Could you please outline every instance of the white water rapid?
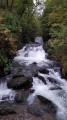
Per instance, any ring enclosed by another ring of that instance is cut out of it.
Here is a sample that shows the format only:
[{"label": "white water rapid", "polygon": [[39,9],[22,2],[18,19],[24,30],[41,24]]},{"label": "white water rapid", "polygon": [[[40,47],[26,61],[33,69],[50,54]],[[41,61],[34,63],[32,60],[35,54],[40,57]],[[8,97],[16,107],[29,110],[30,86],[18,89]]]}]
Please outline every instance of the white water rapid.
[{"label": "white water rapid", "polygon": [[[36,96],[39,95],[44,97],[51,101],[52,101],[52,102],[57,108],[57,119],[60,120],[67,120],[67,82],[66,80],[61,78],[60,69],[60,68],[56,66],[54,62],[47,59],[47,53],[45,53],[45,52],[42,45],[38,44],[40,45],[36,45],[32,44],[34,45],[28,46],[30,45],[23,47],[24,48],[18,51],[19,55],[20,56],[15,57],[14,59],[17,63],[18,61],[20,65],[21,64],[25,63],[26,66],[28,66],[33,63],[36,62],[38,66],[45,66],[45,68],[50,72],[47,74],[43,74],[39,72],[38,75],[43,76],[46,81],[47,84],[44,84],[41,80],[36,77],[33,77],[33,84],[32,88],[34,91],[35,92],[31,94],[28,98],[28,100],[29,104],[33,103]],[[52,83],[48,78],[50,78],[54,81]],[[34,39],[37,41],[38,41],[38,38]]]},{"label": "white water rapid", "polygon": [[14,90],[8,88],[7,86],[7,82],[3,82],[1,83],[0,84],[0,102],[7,101],[13,101],[14,100],[15,92],[16,91],[12,91]]}]

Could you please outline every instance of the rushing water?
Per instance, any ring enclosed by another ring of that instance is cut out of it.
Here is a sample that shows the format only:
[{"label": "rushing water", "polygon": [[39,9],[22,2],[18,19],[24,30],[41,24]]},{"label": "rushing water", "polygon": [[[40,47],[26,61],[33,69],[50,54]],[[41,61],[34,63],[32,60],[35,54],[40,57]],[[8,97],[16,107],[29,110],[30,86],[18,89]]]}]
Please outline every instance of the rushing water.
[{"label": "rushing water", "polygon": [[[39,72],[38,71],[38,75],[43,76],[46,81],[47,84],[45,84],[39,79],[37,78],[39,77],[33,77],[33,83],[32,83],[33,85],[31,89],[35,90],[33,91],[35,92],[31,94],[28,98],[28,100],[29,104],[33,103],[36,96],[39,95],[40,95],[46,98],[52,102],[57,108],[57,119],[60,120],[67,120],[67,82],[66,80],[61,78],[60,69],[56,64],[54,61],[49,61],[51,60],[47,59],[47,53],[44,51],[43,46],[42,44],[43,43],[42,38],[38,37],[35,40],[35,42],[37,42],[40,44],[29,44],[24,47],[22,47],[24,48],[18,51],[19,56],[15,57],[14,60],[14,61],[19,63],[20,65],[24,64],[29,67],[29,65],[33,63],[37,63],[37,66],[41,67],[45,67],[49,72],[48,74],[43,74]],[[2,100],[3,96],[8,96],[7,100],[9,98],[10,100],[13,99],[13,92],[15,91],[11,91],[13,90],[7,88],[7,83],[1,83],[0,86],[0,101]],[[54,81],[49,80],[49,78],[53,80]],[[38,41],[39,39],[39,43]],[[41,42],[42,40],[42,43]]]},{"label": "rushing water", "polygon": [[[39,95],[40,95],[46,98],[51,101],[52,101],[52,102],[57,108],[57,119],[60,120],[67,120],[67,82],[66,80],[61,78],[60,69],[54,62],[55,61],[51,61],[47,59],[47,53],[45,53],[44,49],[43,51],[43,46],[39,44],[39,45],[26,46],[22,49],[18,51],[19,55],[20,56],[15,57],[14,60],[18,62],[20,63],[18,64],[23,64],[24,62],[26,66],[28,66],[33,63],[36,62],[38,66],[45,66],[45,68],[50,72],[47,74],[38,73],[38,75],[43,76],[45,79],[47,84],[44,84],[41,80],[36,77],[33,77],[33,85],[32,89],[34,90],[34,93],[31,94],[28,99],[29,103],[29,104],[33,103],[36,96]],[[53,79],[53,82],[52,82],[47,78],[49,78]],[[37,41],[38,41],[38,37],[34,40]],[[41,42],[42,38],[40,40],[40,36],[39,38],[40,42],[39,43]]]},{"label": "rushing water", "polygon": [[3,81],[1,84],[0,82],[0,102],[7,101],[13,101],[14,100],[15,92],[16,91],[12,91],[14,90],[8,88],[7,86],[7,82],[4,83]]}]

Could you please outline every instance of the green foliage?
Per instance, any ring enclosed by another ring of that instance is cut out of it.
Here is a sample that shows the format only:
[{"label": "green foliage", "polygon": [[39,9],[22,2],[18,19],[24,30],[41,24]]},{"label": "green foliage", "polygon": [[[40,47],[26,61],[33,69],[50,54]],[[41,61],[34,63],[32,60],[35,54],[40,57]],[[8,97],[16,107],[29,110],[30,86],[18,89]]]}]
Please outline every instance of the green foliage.
[{"label": "green foliage", "polygon": [[67,29],[67,28],[64,27],[67,27],[67,11],[66,13],[67,9],[67,8],[65,4],[67,4],[67,1],[66,0],[62,1],[64,0],[47,0],[45,3],[45,8],[43,12],[42,18],[42,22],[43,30],[42,28],[43,32],[43,36],[45,40],[46,39],[47,40],[50,36],[51,38],[56,36],[57,38],[58,33],[57,35],[58,31],[62,31],[60,33],[62,34],[59,34],[59,36],[62,35],[63,36],[62,32],[63,34],[63,29]]},{"label": "green foliage", "polygon": [[10,68],[12,64],[11,65],[11,60],[6,57],[4,51],[5,50],[0,50],[0,57],[1,55],[0,60],[0,69],[1,67],[0,72],[0,78],[2,75],[6,75],[10,72]]},{"label": "green foliage", "polygon": [[[50,47],[51,48],[46,51],[50,54],[51,54],[52,59],[59,60],[57,61],[61,62],[62,68],[62,72],[64,76],[67,72],[67,57],[66,59],[67,55],[67,51],[66,53],[67,49],[67,8],[66,4],[67,6],[67,1],[65,0],[47,0],[45,3],[45,8],[43,12],[42,19],[42,23],[43,29],[42,31],[44,39],[48,40],[48,44]],[[48,39],[49,37],[49,41]]]},{"label": "green foliage", "polygon": [[17,21],[18,23],[17,17],[13,14],[6,10],[2,16],[3,16],[7,29],[8,29],[14,32],[18,32],[19,31],[18,28]]},{"label": "green foliage", "polygon": [[36,36],[41,35],[41,23],[39,19],[35,16],[35,9],[34,11],[35,6],[33,2],[33,0],[1,0],[1,4],[0,8],[3,8],[1,9],[0,10],[0,66],[1,70],[0,72],[0,76],[6,74],[4,75],[8,74],[10,66],[11,66],[10,59],[12,59],[12,56],[15,55],[17,48],[22,45],[21,42],[26,43],[28,43],[33,40]]},{"label": "green foliage", "polygon": [[54,51],[55,53],[54,49],[48,49],[47,52],[49,54],[53,54]]}]

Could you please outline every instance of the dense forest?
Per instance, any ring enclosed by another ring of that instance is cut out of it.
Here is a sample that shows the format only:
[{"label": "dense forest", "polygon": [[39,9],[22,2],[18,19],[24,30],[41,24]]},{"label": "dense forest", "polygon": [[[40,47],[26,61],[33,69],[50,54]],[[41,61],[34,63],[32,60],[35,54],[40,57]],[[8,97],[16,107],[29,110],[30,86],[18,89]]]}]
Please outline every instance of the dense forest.
[{"label": "dense forest", "polygon": [[33,1],[34,0],[0,0],[0,76],[4,75],[5,73],[5,75],[9,73],[9,69],[11,66],[11,61],[14,55],[16,55],[16,50],[22,47],[24,43],[25,44],[28,43],[32,41],[33,41],[34,38],[40,34],[41,34],[41,22],[40,22],[38,17],[36,17],[36,7],[38,6],[38,2],[37,1],[36,6]]},{"label": "dense forest", "polygon": [[60,62],[61,62],[62,70],[63,75],[65,76],[67,73],[67,1],[65,0],[47,0],[45,3],[45,8],[42,15],[42,31],[44,32],[42,32],[44,40],[44,41],[48,41],[48,44],[50,47],[51,48],[46,51],[51,55],[51,58]]},{"label": "dense forest", "polygon": [[[56,60],[60,62],[62,67],[62,72],[64,76],[67,74],[67,0],[45,0],[47,1],[40,0],[42,1],[36,0],[36,2],[35,4],[33,0],[0,0],[0,76],[5,75],[6,75],[10,72],[9,70],[12,64],[12,60],[13,58],[17,53],[17,49],[20,49],[23,45],[24,44],[32,42],[36,36],[42,36],[45,43],[46,41],[48,45],[47,53],[48,52],[49,54],[51,59],[52,59]],[[39,14],[37,11],[37,8],[38,6],[42,8],[39,10]],[[40,13],[40,10],[44,11]]]}]

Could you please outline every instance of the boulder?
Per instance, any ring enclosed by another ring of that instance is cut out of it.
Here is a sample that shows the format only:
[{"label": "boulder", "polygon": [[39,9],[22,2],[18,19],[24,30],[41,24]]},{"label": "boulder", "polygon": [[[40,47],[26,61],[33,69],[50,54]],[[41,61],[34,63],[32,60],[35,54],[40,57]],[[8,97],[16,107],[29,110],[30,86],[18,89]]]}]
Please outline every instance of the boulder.
[{"label": "boulder", "polygon": [[45,78],[39,75],[38,77],[41,81],[42,80],[43,83],[46,84],[47,84],[45,79],[43,79]]},{"label": "boulder", "polygon": [[20,102],[24,103],[28,97],[29,95],[29,90],[25,91],[24,90],[17,92],[15,96],[15,101],[18,103],[22,103]]},{"label": "boulder", "polygon": [[4,115],[13,114],[17,113],[12,109],[7,107],[1,107],[0,105],[0,115]]},{"label": "boulder", "polygon": [[27,111],[31,114],[36,116],[37,117],[41,117],[42,115],[42,110],[37,106],[33,104],[32,104],[28,106]]},{"label": "boulder", "polygon": [[44,74],[48,74],[49,72],[47,69],[43,68],[44,69],[40,69],[39,72]]},{"label": "boulder", "polygon": [[42,96],[38,95],[37,97],[38,97],[41,103],[42,108],[44,112],[47,112],[44,114],[48,113],[53,115],[51,116],[55,115],[55,114],[57,110],[56,106],[49,100],[46,98]]},{"label": "boulder", "polygon": [[15,78],[20,77],[24,77],[23,72],[19,72],[17,73],[12,77]]},{"label": "boulder", "polygon": [[31,87],[32,85],[32,80],[33,82],[32,78],[22,77],[17,77],[19,78],[15,78],[9,81],[8,82],[7,84],[8,88],[19,89],[27,89]]},{"label": "boulder", "polygon": [[54,86],[56,87],[51,87],[50,90],[61,90],[63,89],[59,86]]},{"label": "boulder", "polygon": [[40,95],[38,95],[39,100],[43,103],[46,104],[51,103],[51,101],[44,97]]},{"label": "boulder", "polygon": [[48,78],[49,82],[53,83],[54,84],[61,84],[57,81],[56,80],[56,79],[49,77]]},{"label": "boulder", "polygon": [[56,117],[56,115],[52,114],[54,115],[52,115],[48,113],[44,113],[42,117],[42,120],[57,120]]},{"label": "boulder", "polygon": [[19,103],[23,102],[24,101],[23,96],[21,92],[17,92],[19,93],[16,93],[15,97],[15,101]]}]

